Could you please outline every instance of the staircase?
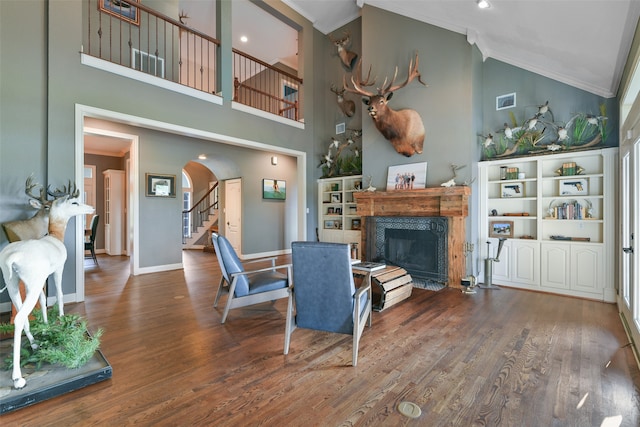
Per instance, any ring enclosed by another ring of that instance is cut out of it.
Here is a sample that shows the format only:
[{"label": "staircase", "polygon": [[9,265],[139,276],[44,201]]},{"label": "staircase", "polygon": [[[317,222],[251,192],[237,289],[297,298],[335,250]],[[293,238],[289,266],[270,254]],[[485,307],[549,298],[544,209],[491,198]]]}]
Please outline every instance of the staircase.
[{"label": "staircase", "polygon": [[191,237],[186,238],[183,244],[183,249],[188,250],[206,250],[206,247],[212,246],[211,239],[211,231],[217,230],[218,217],[219,217],[217,208],[213,214],[209,214],[206,220],[192,232]]},{"label": "staircase", "polygon": [[[194,249],[205,250],[212,245],[210,233],[213,230],[217,230],[217,226],[219,214],[218,205],[219,207],[218,196],[218,183],[216,182],[203,197],[188,210],[182,211],[183,219],[183,249]],[[190,229],[186,229],[188,224],[190,224]]]}]

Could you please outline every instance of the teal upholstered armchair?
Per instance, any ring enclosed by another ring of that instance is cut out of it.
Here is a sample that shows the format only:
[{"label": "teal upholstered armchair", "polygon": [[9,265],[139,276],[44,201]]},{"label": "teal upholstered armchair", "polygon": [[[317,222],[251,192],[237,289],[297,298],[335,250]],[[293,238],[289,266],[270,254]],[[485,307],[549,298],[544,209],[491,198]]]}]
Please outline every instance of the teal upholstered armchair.
[{"label": "teal upholstered armchair", "polygon": [[352,365],[356,366],[360,338],[367,322],[371,325],[371,287],[369,281],[364,281],[360,288],[355,288],[351,265],[349,244],[309,242],[292,242],[293,279],[294,289],[289,300],[284,354],[288,353],[291,335],[297,327],[353,335],[353,352]]},{"label": "teal upholstered armchair", "polygon": [[[214,307],[216,307],[223,292],[228,290],[228,297],[222,317],[221,323],[225,323],[229,310],[235,308],[242,307],[289,297],[291,284],[291,264],[275,266],[275,257],[249,261],[242,263],[228,240],[216,233],[212,233],[212,239],[222,275],[217,293],[215,298]],[[255,262],[263,262],[271,261],[270,267],[247,271],[243,266]]]}]

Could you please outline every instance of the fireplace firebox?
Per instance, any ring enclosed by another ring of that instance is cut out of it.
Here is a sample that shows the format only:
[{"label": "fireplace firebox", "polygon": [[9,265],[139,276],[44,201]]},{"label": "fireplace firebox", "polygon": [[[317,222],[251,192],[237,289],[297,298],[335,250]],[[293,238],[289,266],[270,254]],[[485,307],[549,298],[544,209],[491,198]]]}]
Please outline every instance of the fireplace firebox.
[{"label": "fireplace firebox", "polygon": [[448,231],[448,222],[446,218],[442,217],[368,217],[366,229],[368,235],[366,239],[367,244],[366,251],[371,260],[397,266],[406,270],[412,276],[415,287],[446,286],[448,281],[448,259],[447,255]]}]

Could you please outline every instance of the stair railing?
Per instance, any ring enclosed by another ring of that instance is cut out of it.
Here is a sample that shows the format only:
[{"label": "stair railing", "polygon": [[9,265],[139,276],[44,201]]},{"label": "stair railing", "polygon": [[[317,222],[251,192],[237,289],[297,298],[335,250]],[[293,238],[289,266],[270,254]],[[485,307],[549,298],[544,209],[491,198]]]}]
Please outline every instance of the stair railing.
[{"label": "stair railing", "polygon": [[[201,227],[208,218],[211,210],[217,210],[219,206],[218,185],[217,181],[189,210],[182,210],[183,224],[191,218],[191,232],[195,232],[200,227]],[[183,234],[182,242],[185,244],[190,235]]]}]

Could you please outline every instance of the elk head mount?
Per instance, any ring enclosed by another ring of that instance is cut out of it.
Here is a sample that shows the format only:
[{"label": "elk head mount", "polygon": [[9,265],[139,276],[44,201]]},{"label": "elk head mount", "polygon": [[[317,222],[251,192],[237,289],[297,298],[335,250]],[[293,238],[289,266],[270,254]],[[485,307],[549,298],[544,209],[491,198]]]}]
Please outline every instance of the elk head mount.
[{"label": "elk head mount", "polygon": [[[388,106],[388,102],[392,97],[395,91],[404,87],[417,77],[418,81],[425,86],[428,86],[422,81],[418,66],[419,60],[417,52],[414,60],[410,61],[408,75],[406,81],[401,84],[394,85],[398,72],[398,67],[396,66],[393,78],[388,85],[386,77],[381,87],[377,87],[377,93],[363,89],[366,87],[375,85],[375,79],[370,82],[371,68],[369,70],[367,77],[363,82],[361,78],[361,61],[359,61],[355,72],[351,77],[352,89],[347,83],[345,75],[343,78],[343,86],[346,91],[360,95],[364,104],[368,106],[368,111],[373,120],[376,127],[386,139],[390,141],[397,152],[407,157],[422,153],[425,134],[425,129],[421,117],[415,110],[409,109],[393,110]],[[359,76],[358,81],[354,80],[354,75]]]},{"label": "elk head mount", "polygon": [[348,70],[352,70],[355,64],[358,57],[356,53],[347,49],[350,44],[350,33],[345,31],[345,37],[339,39],[335,39],[329,35],[329,38],[334,45],[336,46],[338,55],[342,63]]},{"label": "elk head mount", "polygon": [[355,102],[352,100],[348,100],[344,98],[345,89],[338,89],[335,85],[331,84],[331,91],[337,95],[337,102],[339,107],[343,114],[344,114],[348,117],[352,117],[355,112]]}]

